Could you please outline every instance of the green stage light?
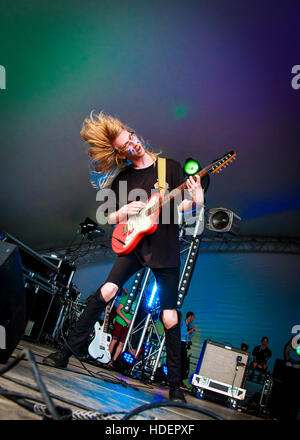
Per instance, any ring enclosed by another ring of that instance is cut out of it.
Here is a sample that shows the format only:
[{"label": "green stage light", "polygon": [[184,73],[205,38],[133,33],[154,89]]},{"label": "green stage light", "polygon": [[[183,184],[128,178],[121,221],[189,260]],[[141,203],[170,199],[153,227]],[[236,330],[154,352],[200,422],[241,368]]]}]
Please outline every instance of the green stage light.
[{"label": "green stage light", "polygon": [[184,171],[188,176],[192,176],[196,174],[200,169],[200,165],[196,160],[192,159],[187,159],[185,164],[184,167]]},{"label": "green stage light", "polygon": [[300,354],[300,345],[298,345],[296,349],[296,352],[299,356]]}]

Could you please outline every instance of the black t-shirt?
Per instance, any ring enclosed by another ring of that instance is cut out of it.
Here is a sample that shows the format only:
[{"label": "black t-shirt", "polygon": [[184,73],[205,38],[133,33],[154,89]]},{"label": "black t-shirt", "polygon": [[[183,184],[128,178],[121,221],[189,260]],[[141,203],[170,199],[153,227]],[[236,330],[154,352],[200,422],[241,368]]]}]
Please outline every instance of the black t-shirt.
[{"label": "black t-shirt", "polygon": [[270,357],[271,359],[272,354],[271,350],[267,347],[264,349],[261,348],[261,346],[256,346],[253,350],[252,355],[256,357],[256,361],[259,363],[265,363]]},{"label": "black t-shirt", "polygon": [[[181,200],[177,199],[169,204],[170,214],[170,220],[169,224],[162,223],[162,214],[160,214],[158,228],[153,234],[143,237],[134,250],[143,263],[151,268],[167,268],[180,266],[180,253],[179,240],[178,221],[176,217],[177,208],[174,209],[174,202],[176,206]],[[131,165],[119,173],[112,184],[111,189],[116,193],[117,211],[124,205],[136,200],[146,202],[151,195],[151,189],[153,195],[154,186],[157,181],[157,164],[152,164],[151,166],[141,169],[134,169]],[[179,163],[171,159],[166,159],[166,181],[169,186],[168,190],[171,191],[183,183],[184,179],[182,168]],[[148,197],[135,197],[130,200],[126,199],[131,190],[143,189],[146,193]],[[127,182],[127,191],[123,190],[119,190],[119,181]]]}]

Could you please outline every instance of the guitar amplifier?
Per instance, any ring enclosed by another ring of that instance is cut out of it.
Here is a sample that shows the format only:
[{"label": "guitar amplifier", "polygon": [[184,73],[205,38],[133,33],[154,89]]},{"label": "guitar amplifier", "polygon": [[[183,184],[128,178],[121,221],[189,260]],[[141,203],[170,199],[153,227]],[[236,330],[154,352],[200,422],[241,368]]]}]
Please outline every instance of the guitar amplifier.
[{"label": "guitar amplifier", "polygon": [[[232,395],[232,389],[243,389],[246,369],[249,359],[250,353],[222,344],[210,340],[206,340],[203,345],[195,375],[196,376],[208,379],[208,381],[203,379],[193,382],[193,374],[190,383],[200,387],[200,383],[208,385],[204,387],[207,388],[207,390],[210,383],[213,384],[210,389],[215,392],[219,392],[224,391],[226,387],[230,390],[228,395]],[[215,383],[219,383],[223,386],[213,388]],[[244,398],[246,393],[242,393],[240,398]]]}]

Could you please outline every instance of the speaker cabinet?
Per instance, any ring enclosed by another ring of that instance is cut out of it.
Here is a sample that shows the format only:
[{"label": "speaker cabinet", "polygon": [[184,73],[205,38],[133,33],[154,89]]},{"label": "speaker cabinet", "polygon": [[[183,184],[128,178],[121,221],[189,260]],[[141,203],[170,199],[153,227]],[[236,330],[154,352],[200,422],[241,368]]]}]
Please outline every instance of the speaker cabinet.
[{"label": "speaker cabinet", "polygon": [[9,357],[22,337],[24,333],[26,325],[26,314],[24,281],[23,277],[22,264],[17,245],[15,245],[0,241],[0,363],[6,363]]},{"label": "speaker cabinet", "polygon": [[228,385],[240,388],[243,388],[246,369],[249,359],[250,353],[222,344],[210,340],[206,340],[204,343],[199,360],[196,372],[197,374]]},{"label": "speaker cabinet", "polygon": [[62,308],[62,301],[61,297],[51,294],[40,286],[28,285],[30,286],[26,286],[26,293],[27,315],[28,323],[25,332],[25,338],[34,341],[43,341],[49,337],[51,337]]}]

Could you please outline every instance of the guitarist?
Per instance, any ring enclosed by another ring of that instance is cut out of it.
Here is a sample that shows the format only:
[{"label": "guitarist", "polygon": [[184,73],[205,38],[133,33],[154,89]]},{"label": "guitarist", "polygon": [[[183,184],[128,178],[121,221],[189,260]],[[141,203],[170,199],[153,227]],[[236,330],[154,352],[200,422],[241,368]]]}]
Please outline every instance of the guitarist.
[{"label": "guitarist", "polygon": [[[44,364],[59,368],[66,368],[70,355],[78,353],[92,329],[100,313],[114,297],[121,286],[134,274],[144,266],[150,267],[155,277],[160,297],[161,317],[165,331],[166,354],[167,362],[170,400],[186,402],[183,392],[180,388],[181,373],[180,332],[180,325],[176,308],[177,302],[180,267],[180,254],[178,228],[174,218],[174,206],[171,205],[171,220],[168,224],[164,224],[160,221],[157,229],[154,233],[143,238],[132,252],[118,257],[105,282],[96,291],[85,310],[78,320],[67,341],[67,345],[57,352],[50,355],[43,360]],[[156,155],[147,150],[142,139],[138,138],[134,131],[117,119],[102,113],[95,116],[91,113],[90,117],[85,119],[81,132],[82,136],[89,146],[88,151],[89,156],[95,165],[96,172],[115,177],[111,188],[116,193],[117,207],[108,217],[110,225],[126,221],[129,216],[137,214],[145,205],[145,201],[124,202],[120,196],[120,185],[127,183],[127,196],[131,190],[139,188],[145,189],[149,198],[157,180]],[[187,187],[190,197],[177,203],[181,212],[190,210],[193,204],[202,205],[204,200],[203,191],[199,175],[187,179]],[[171,159],[166,159],[166,180],[170,191],[183,183],[184,179],[182,169],[179,163]],[[101,188],[110,183],[109,178]]]}]

